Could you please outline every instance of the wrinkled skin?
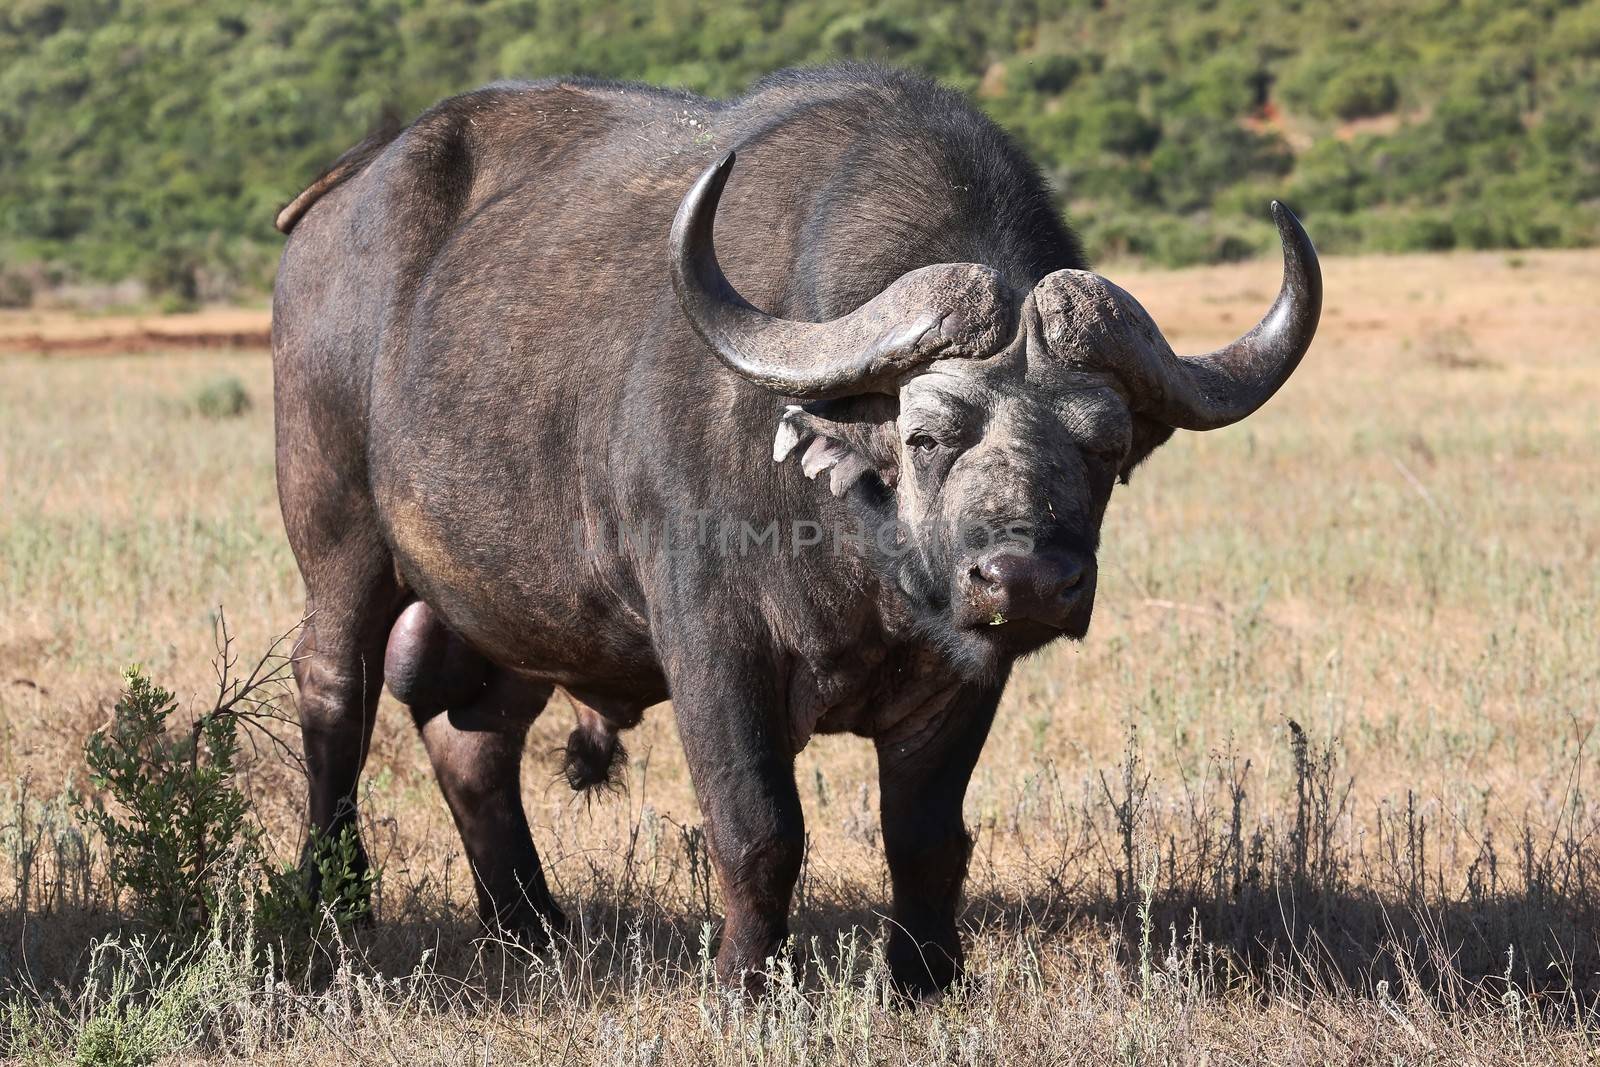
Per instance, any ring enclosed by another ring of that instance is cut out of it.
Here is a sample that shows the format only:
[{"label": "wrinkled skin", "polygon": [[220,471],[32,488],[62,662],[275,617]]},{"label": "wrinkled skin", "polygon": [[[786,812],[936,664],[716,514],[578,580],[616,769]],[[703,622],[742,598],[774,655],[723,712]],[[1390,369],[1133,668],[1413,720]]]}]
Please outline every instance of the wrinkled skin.
[{"label": "wrinkled skin", "polygon": [[[584,705],[566,755],[575,787],[604,782],[614,769],[617,733],[670,697],[705,825],[727,917],[716,965],[724,979],[757,987],[763,962],[781,947],[806,840],[793,759],[816,732],[851,732],[874,741],[879,757],[884,843],[894,895],[888,952],[896,982],[913,994],[944,988],[961,969],[956,916],[968,853],[961,802],[1014,659],[1058,637],[1083,637],[1092,611],[1099,528],[1113,485],[1171,433],[1087,353],[1051,344],[1032,291],[1048,274],[1085,265],[1036,173],[1015,146],[960,98],[910,76],[852,67],[773,76],[730,105],[638,87],[576,82],[497,86],[443,103],[400,132],[359,145],[283,213],[290,228],[274,300],[279,496],[311,608],[297,663],[313,825],[326,834],[350,825],[381,683],[409,706],[466,846],[484,919],[537,941],[565,922],[545,883],[518,792],[525,732],[557,685]],[[887,357],[872,388],[799,403],[720,363],[686,320],[669,280],[667,230],[686,188],[722,151],[737,147],[740,161],[715,217],[720,263],[753,305],[795,321],[822,322],[853,312],[909,272],[936,264],[980,264],[1007,320],[915,368]],[[780,524],[779,544],[700,537],[684,551],[618,538],[619,523],[689,524],[705,519]],[[829,532],[893,520],[908,540],[835,543]],[[790,541],[797,524],[823,532],[818,543]]]}]

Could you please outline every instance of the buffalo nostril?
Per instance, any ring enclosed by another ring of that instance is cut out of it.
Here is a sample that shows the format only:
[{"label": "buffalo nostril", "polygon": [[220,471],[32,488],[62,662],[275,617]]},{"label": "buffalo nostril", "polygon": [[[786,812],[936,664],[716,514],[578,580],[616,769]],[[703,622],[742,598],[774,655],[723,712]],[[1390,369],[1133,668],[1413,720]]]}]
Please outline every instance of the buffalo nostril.
[{"label": "buffalo nostril", "polygon": [[1081,584],[1084,576],[1084,567],[1074,567],[1062,577],[1056,590],[1056,597],[1061,598],[1072,595]]}]

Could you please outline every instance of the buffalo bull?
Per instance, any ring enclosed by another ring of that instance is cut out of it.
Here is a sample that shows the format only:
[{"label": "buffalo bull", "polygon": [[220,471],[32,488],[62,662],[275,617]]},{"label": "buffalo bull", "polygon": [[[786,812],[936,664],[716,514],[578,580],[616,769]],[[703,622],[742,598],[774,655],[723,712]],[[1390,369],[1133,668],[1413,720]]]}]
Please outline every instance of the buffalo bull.
[{"label": "buffalo bull", "polygon": [[278,480],[285,525],[306,585],[309,617],[296,661],[313,827],[325,835],[354,826],[357,786],[383,682],[410,709],[464,842],[484,919],[535,939],[564,920],[547,887],[518,793],[527,729],[558,685],[582,705],[565,760],[574,787],[603,782],[618,755],[617,732],[671,699],[727,913],[717,964],[724,979],[748,982],[782,942],[805,841],[793,761],[814,733],[854,732],[878,748],[883,839],[894,893],[889,956],[897,982],[917,993],[948,985],[962,965],[955,918],[969,850],[962,799],[1013,661],[1057,638],[1085,635],[1095,595],[1098,534],[1111,489],[1176,429],[1221,428],[1257,410],[1290,376],[1313,338],[1322,296],[1316,254],[1293,215],[1274,204],[1286,265],[1277,303],[1248,335],[1209,354],[1178,357],[1134,297],[1092,272],[1033,166],[1006,136],[957,95],[908,74],[848,67],[773,75],[728,104],[640,86],[577,80],[495,85],[442,102],[402,130],[358,144],[289,206],[273,315]]}]

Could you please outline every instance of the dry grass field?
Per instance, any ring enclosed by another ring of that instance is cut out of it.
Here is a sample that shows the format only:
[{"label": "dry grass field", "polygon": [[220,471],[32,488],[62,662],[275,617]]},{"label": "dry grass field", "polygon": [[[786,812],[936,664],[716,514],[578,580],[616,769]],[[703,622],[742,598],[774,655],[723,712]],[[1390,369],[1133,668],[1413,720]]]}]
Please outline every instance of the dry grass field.
[{"label": "dry grass field", "polygon": [[[1217,434],[1181,434],[1115,493],[1105,532],[1097,620],[1083,645],[1054,648],[1019,667],[966,802],[976,842],[968,893],[969,980],[939,1002],[906,1008],[887,994],[876,949],[886,897],[870,744],[840,737],[815,740],[799,759],[811,844],[794,923],[798,949],[759,1004],[726,996],[708,978],[717,904],[670,711],[658,707],[627,739],[632,758],[623,793],[587,804],[557,779],[571,709],[558,697],[535,727],[523,788],[557,898],[583,925],[570,944],[540,957],[481,938],[455,831],[404,711],[385,699],[365,780],[365,833],[382,872],[374,924],[324,948],[316,966],[288,974],[220,942],[151,979],[139,930],[122,919],[94,838],[85,862],[63,793],[85,786],[81,747],[117,698],[120,667],[134,660],[200,710],[212,699],[213,620],[220,604],[243,650],[261,651],[300,617],[299,583],[278,519],[273,477],[269,360],[261,352],[0,355],[0,998],[0,1055],[41,1062],[523,1063],[1592,1063],[1600,1053],[1600,736],[1600,252],[1340,259],[1326,263],[1328,307],[1319,339],[1296,378],[1257,417]],[[1278,268],[1266,262],[1178,273],[1109,272],[1144,301],[1181,351],[1232,338],[1271,300]],[[247,750],[247,788],[278,855],[296,852],[304,787],[293,765],[265,746]],[[235,419],[204,419],[192,409],[197,388],[224,374],[239,378],[254,404]],[[130,1036],[128,1058],[108,1061],[84,1035],[110,1026]]]}]

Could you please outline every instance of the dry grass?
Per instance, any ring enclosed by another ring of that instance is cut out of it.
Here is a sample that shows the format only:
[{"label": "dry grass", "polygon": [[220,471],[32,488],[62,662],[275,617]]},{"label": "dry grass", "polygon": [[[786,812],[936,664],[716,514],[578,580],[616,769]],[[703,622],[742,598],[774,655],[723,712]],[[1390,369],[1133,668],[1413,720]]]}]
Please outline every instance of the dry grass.
[{"label": "dry grass", "polygon": [[[700,852],[699,821],[669,714],[659,708],[627,739],[634,756],[624,796],[588,807],[561,784],[555,754],[570,723],[559,699],[535,728],[524,791],[557,896],[584,924],[573,945],[544,959],[478,940],[455,830],[402,710],[385,704],[366,778],[366,833],[384,872],[377,923],[306,974],[268,975],[219,947],[161,988],[195,1010],[161,1017],[173,1061],[612,1062],[1593,1062],[1600,988],[1600,813],[1594,808],[1600,587],[1600,339],[1593,328],[1600,253],[1333,260],[1325,328],[1305,367],[1262,414],[1231,431],[1180,435],[1118,492],[1108,516],[1097,622],[1084,646],[1051,650],[1020,668],[967,800],[977,839],[967,908],[972,981],[939,1003],[905,1010],[885,998],[874,948],[887,889],[877,839],[871,746],[850,739],[817,739],[799,761],[812,841],[797,914],[798,971],[761,1005],[728,1000],[709,983],[705,950],[717,904]],[[94,951],[120,924],[97,859],[86,865],[56,797],[81,771],[81,742],[104,718],[126,661],[202,701],[210,685],[211,613],[222,603],[244,644],[263,646],[300,615],[298,584],[275,512],[268,363],[259,353],[0,359],[0,783],[8,784],[0,897],[0,1037],[16,1056],[71,1056],[91,1020],[117,1011],[106,976],[142,966],[130,933]],[[1183,350],[1240,332],[1275,288],[1272,264],[1123,276]],[[294,770],[263,751],[250,772],[259,814],[285,856],[296,848],[303,789]],[[241,418],[212,422],[189,413],[184,399],[219,374],[237,374],[257,401]]]}]

